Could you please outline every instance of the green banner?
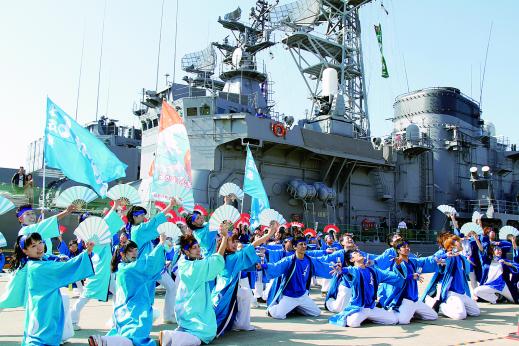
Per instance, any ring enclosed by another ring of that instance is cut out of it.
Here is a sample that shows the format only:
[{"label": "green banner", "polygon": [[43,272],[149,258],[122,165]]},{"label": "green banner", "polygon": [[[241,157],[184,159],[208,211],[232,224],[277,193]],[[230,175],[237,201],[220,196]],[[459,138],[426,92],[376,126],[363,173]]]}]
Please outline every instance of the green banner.
[{"label": "green banner", "polygon": [[381,75],[384,79],[389,77],[389,75],[385,59],[383,53],[382,31],[382,29],[380,23],[379,25],[374,25],[375,32],[376,34],[379,47],[381,55],[382,68]]}]

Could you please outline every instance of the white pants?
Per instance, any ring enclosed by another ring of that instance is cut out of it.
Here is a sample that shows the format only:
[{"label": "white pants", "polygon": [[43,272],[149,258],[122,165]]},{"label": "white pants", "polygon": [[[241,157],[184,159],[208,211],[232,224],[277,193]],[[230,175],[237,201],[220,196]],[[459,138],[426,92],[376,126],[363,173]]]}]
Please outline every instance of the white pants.
[{"label": "white pants", "polygon": [[448,317],[456,320],[460,320],[464,319],[468,316],[479,316],[480,310],[476,302],[468,296],[449,291],[447,295],[447,299],[445,303],[440,304],[440,312],[444,315]]},{"label": "white pants", "polygon": [[400,324],[409,324],[412,318],[416,316],[424,320],[435,320],[438,318],[438,314],[429,306],[423,302],[419,301],[415,302],[407,299],[403,299],[397,314],[398,322]]},{"label": "white pants", "polygon": [[90,299],[84,297],[80,297],[77,301],[73,308],[72,308],[70,312],[71,318],[73,324],[77,324],[79,321],[80,314],[85,305],[87,304]]},{"label": "white pants", "polygon": [[498,294],[501,295],[514,304],[514,300],[506,284],[504,288],[501,292],[489,286],[485,285],[480,285],[482,286],[478,286],[474,291],[474,294],[478,297],[483,299],[491,303],[491,304],[495,304],[497,302]]},{"label": "white pants", "polygon": [[251,302],[253,298],[250,288],[239,287],[237,293],[237,307],[238,309],[232,329],[237,330],[254,330],[250,323],[250,316]]},{"label": "white pants", "polygon": [[268,308],[268,311],[271,316],[276,319],[285,319],[287,314],[294,310],[296,310],[304,315],[309,316],[319,316],[321,313],[321,311],[314,301],[306,293],[301,296],[302,297],[294,298],[286,296],[282,296],[282,297],[278,304],[272,306]]},{"label": "white pants", "polygon": [[165,298],[163,312],[163,321],[169,321],[174,322],[176,321],[174,313],[174,309],[175,305],[176,297],[177,286],[173,280],[170,274],[166,271],[167,272],[162,273],[160,280],[158,282],[166,289]]},{"label": "white pants", "polygon": [[380,308],[376,307],[372,309],[367,308],[363,308],[362,310],[347,317],[346,322],[347,326],[352,327],[360,327],[361,323],[367,319],[372,321],[376,323],[387,325],[392,325],[397,324],[398,320],[396,314],[391,310],[387,310]]},{"label": "white pants", "polygon": [[103,344],[98,346],[133,346],[133,344],[131,340],[125,337],[121,336],[101,336],[101,337]]},{"label": "white pants", "polygon": [[263,296],[264,287],[262,278],[263,280],[262,272],[257,272],[257,278],[255,282],[255,286],[253,290],[254,294],[254,298],[262,298]]},{"label": "white pants", "polygon": [[479,284],[477,280],[476,275],[474,271],[471,271],[469,275],[471,290],[472,288],[472,296],[475,297],[475,296],[474,292],[476,288],[477,288]]},{"label": "white pants", "polygon": [[162,330],[162,341],[161,346],[197,346],[201,345],[201,340],[197,337],[189,333],[176,330],[170,331],[172,330]]},{"label": "white pants", "polygon": [[80,296],[82,294],[83,290],[83,286],[82,281],[78,281],[74,283],[76,284],[76,288],[73,289],[75,295]]},{"label": "white pants", "polygon": [[331,279],[323,279],[325,278],[321,279],[321,292],[328,292],[328,291],[330,287]]},{"label": "white pants", "polygon": [[62,341],[65,341],[70,338],[74,336],[74,332],[70,311],[70,298],[67,294],[63,295],[62,293],[62,299],[64,311],[64,324],[63,328]]},{"label": "white pants", "polygon": [[338,313],[343,311],[344,309],[348,304],[351,298],[352,294],[352,290],[344,285],[339,285],[338,291],[336,299],[332,298],[328,299],[326,302],[326,307],[329,311]]}]

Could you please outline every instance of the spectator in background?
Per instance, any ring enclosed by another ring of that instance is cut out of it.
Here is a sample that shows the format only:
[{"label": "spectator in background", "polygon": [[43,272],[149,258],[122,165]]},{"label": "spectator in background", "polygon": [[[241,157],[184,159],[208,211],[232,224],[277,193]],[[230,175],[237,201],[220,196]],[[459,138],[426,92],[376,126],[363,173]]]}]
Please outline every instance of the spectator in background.
[{"label": "spectator in background", "polygon": [[397,227],[399,231],[400,230],[403,229],[407,229],[407,225],[404,218],[402,218]]},{"label": "spectator in background", "polygon": [[33,204],[34,200],[34,184],[32,174],[28,174],[25,176],[24,193],[28,200],[29,204]]},{"label": "spectator in background", "polygon": [[23,166],[20,166],[19,170],[14,174],[11,180],[11,181],[13,188],[16,188],[15,191],[18,191],[18,188],[23,189],[25,184],[26,176],[25,171]]}]

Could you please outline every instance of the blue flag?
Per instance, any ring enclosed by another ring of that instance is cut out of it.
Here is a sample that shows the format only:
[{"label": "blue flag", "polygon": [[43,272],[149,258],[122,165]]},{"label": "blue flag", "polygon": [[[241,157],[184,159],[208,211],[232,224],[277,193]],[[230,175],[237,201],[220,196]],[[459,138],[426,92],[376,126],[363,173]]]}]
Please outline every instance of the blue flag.
[{"label": "blue flag", "polygon": [[262,180],[251,152],[247,145],[247,155],[246,159],[244,180],[243,189],[244,192],[252,197],[251,204],[251,208],[250,217],[251,227],[257,227],[259,224],[259,215],[262,210],[270,208],[268,198],[263,185]]},{"label": "blue flag", "polygon": [[127,165],[122,162],[97,138],[86,129],[77,123],[47,97],[47,112],[44,143],[44,159],[48,167],[60,169],[66,177],[72,180],[89,185],[102,197],[106,196],[107,183],[116,179],[126,176],[125,172]]}]

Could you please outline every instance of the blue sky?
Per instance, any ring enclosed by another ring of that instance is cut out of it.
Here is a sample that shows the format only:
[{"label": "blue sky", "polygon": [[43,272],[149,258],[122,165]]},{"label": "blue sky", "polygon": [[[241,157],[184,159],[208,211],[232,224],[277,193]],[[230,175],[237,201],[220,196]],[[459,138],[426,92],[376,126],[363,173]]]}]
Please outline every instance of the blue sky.
[{"label": "blue sky", "polygon": [[[404,61],[410,90],[434,86],[452,86],[479,101],[480,71],[483,67],[491,21],[493,25],[483,93],[483,119],[494,122],[498,134],[509,138],[511,142],[519,143],[515,104],[519,94],[517,61],[519,54],[517,39],[519,32],[519,2],[512,0],[486,1],[472,0],[384,0],[389,16],[383,12],[378,1],[365,5],[361,12],[362,33],[370,118],[373,135],[381,136],[391,132],[391,122],[384,120],[392,116],[395,96],[407,92]],[[24,163],[28,144],[43,134],[46,95],[50,97],[72,116],[75,112],[77,88],[83,35],[85,44],[78,114],[78,121],[84,123],[95,119],[98,68],[104,0],[77,1],[69,0],[0,1],[0,101],[4,126],[0,126],[0,137],[3,150],[0,156],[0,167],[16,167]],[[107,0],[106,18],[99,109],[124,124],[138,126],[137,118],[131,114],[133,103],[138,101],[142,88],[154,89],[155,85],[160,17],[162,0]],[[220,40],[228,34],[215,20],[240,5],[245,20],[254,0],[179,0],[176,82],[186,74],[180,70],[180,59],[184,54],[204,48],[210,42]],[[311,105],[301,77],[289,54],[280,44],[271,49],[274,59],[265,54],[259,56],[260,61],[264,60],[273,79],[277,111],[300,118]],[[173,74],[176,0],[165,0],[165,9],[159,72],[159,87],[164,85],[166,73]],[[383,28],[385,56],[388,64],[390,79],[380,78],[380,58],[372,25],[381,22]]]}]

